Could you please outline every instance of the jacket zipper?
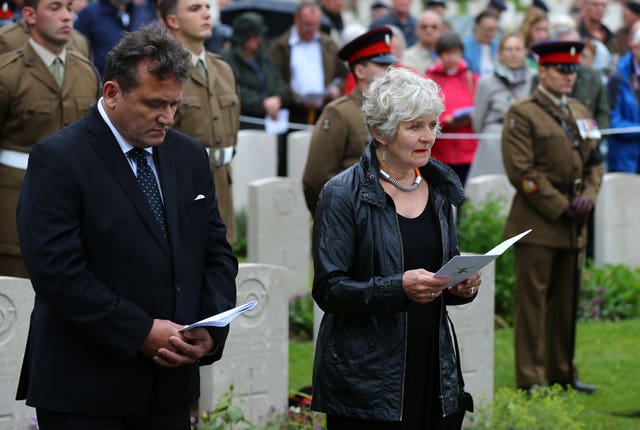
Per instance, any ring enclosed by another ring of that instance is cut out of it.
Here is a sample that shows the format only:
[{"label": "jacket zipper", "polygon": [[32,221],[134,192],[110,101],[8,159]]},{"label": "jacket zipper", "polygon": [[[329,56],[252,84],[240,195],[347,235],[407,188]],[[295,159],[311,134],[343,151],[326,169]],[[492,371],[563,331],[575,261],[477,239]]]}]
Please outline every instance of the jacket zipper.
[{"label": "jacket zipper", "polygon": [[[405,325],[404,338],[403,361],[402,383],[401,386],[401,393],[400,416],[400,420],[401,422],[403,417],[404,399],[404,393],[406,369],[407,340],[408,324],[408,319],[405,313],[404,323]],[[401,269],[404,273],[404,255],[402,237],[397,213],[394,206],[394,211],[395,215],[396,225],[400,241]]]}]

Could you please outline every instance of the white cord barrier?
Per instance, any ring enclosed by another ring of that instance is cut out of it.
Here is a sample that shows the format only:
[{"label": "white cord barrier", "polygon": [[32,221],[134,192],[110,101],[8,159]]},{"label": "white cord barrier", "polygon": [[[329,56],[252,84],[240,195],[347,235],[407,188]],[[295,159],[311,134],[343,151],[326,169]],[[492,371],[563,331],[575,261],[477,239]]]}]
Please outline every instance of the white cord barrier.
[{"label": "white cord barrier", "polygon": [[[444,140],[449,139],[492,139],[497,140],[501,139],[501,133],[440,133],[437,137]],[[600,132],[602,136],[633,133],[640,133],[640,126],[635,126],[631,127],[615,128],[601,129]],[[240,115],[240,121],[245,123],[264,126],[265,122],[264,119]],[[296,130],[313,130],[314,125],[310,125],[298,123],[288,123],[288,128]]]}]

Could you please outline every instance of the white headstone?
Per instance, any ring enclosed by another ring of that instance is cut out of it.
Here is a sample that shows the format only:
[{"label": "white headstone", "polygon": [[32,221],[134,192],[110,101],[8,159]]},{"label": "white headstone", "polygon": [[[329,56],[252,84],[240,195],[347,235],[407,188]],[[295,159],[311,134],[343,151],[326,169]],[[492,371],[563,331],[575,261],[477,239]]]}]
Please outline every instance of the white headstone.
[{"label": "white headstone", "polygon": [[455,328],[460,349],[461,363],[466,388],[473,396],[476,404],[486,404],[493,399],[494,375],[494,314],[495,308],[494,304],[495,292],[495,262],[492,262],[481,271],[482,282],[478,295],[473,302],[465,305],[447,307],[450,316]]},{"label": "white headstone", "polygon": [[305,295],[309,293],[311,257],[311,218],[304,201],[300,181],[289,178],[278,177],[258,180],[251,183],[249,189],[249,206],[247,228],[247,256],[249,262],[278,265],[286,267],[293,271],[294,282],[289,292],[289,298],[299,295]]},{"label": "white headstone", "polygon": [[30,317],[34,302],[34,292],[28,279],[5,277],[0,277],[0,430],[26,430],[31,429],[31,421],[35,415],[35,409],[26,406],[24,401],[16,401],[15,396],[27,339]]},{"label": "white headstone", "polygon": [[287,159],[288,177],[289,177],[297,181],[301,185],[302,178],[306,163],[312,134],[312,130],[302,130],[298,131],[292,132],[287,136]]},{"label": "white headstone", "polygon": [[[501,146],[501,140],[500,135],[502,128],[502,124],[490,124],[483,129],[483,134],[487,134],[485,138],[479,139],[479,143],[472,163],[467,176],[467,182],[473,178],[485,175],[496,174],[505,175],[505,170],[502,157]],[[490,137],[491,133],[494,135]]]},{"label": "white headstone", "polygon": [[509,181],[506,175],[493,174],[474,177],[468,180],[465,189],[465,197],[474,205],[478,205],[488,200],[497,200],[501,205],[504,215],[507,214],[511,206],[512,199],[516,191]]},{"label": "white headstone", "polygon": [[250,182],[259,179],[277,176],[277,137],[273,135],[268,134],[263,130],[239,130],[238,135],[237,151],[232,163],[232,189],[234,201],[234,208],[237,213],[248,207],[248,189]]},{"label": "white headstone", "polygon": [[287,268],[257,264],[241,264],[236,281],[237,287],[237,305],[253,300],[259,301],[256,307],[236,317],[231,324],[222,359],[212,365],[201,367],[201,396],[199,404],[200,412],[213,409],[221,395],[229,391],[229,384],[233,384],[237,399],[236,405],[240,407],[248,419],[257,424],[263,421],[269,413],[272,406],[279,410],[286,406],[288,401],[288,309],[287,284],[291,279],[291,273]]},{"label": "white headstone", "polygon": [[637,215],[640,211],[640,175],[625,173],[608,173],[604,175],[595,210],[594,219],[594,258],[596,265],[600,266],[606,263],[627,265],[632,268],[640,268],[640,219]]}]

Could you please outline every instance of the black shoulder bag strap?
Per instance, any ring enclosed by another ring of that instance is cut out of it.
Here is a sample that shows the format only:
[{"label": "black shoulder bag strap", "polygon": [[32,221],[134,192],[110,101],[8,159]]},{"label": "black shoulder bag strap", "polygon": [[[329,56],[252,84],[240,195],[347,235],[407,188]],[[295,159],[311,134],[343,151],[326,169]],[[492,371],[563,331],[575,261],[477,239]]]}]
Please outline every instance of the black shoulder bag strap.
[{"label": "black shoulder bag strap", "polygon": [[474,410],[473,398],[469,393],[464,390],[465,385],[464,381],[463,374],[461,367],[461,362],[458,343],[456,335],[454,326],[447,311],[445,310],[446,316],[453,338],[455,348],[456,360],[456,364],[458,373],[459,387],[459,402],[461,402],[459,405],[459,411],[466,411],[473,412]]}]

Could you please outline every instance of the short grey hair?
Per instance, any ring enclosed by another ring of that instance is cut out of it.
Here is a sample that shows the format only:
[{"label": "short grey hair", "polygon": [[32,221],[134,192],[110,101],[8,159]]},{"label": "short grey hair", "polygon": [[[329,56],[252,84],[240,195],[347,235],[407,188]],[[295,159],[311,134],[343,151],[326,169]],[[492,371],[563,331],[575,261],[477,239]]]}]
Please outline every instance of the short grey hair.
[{"label": "short grey hair", "polygon": [[406,69],[392,66],[388,68],[384,74],[374,79],[364,97],[362,109],[367,127],[370,133],[375,128],[376,133],[386,140],[394,140],[400,122],[414,120],[423,116],[435,115],[437,120],[445,108],[442,98],[439,94],[440,88],[435,82]]}]

